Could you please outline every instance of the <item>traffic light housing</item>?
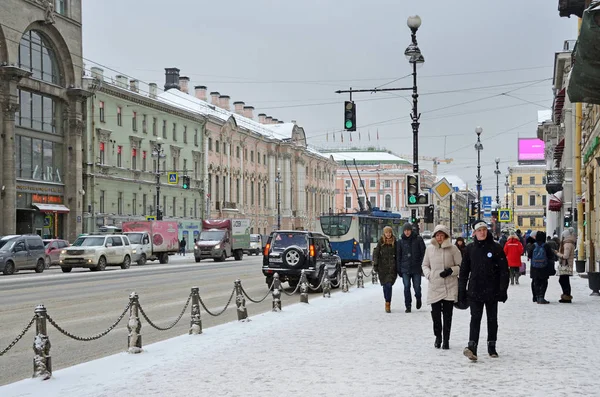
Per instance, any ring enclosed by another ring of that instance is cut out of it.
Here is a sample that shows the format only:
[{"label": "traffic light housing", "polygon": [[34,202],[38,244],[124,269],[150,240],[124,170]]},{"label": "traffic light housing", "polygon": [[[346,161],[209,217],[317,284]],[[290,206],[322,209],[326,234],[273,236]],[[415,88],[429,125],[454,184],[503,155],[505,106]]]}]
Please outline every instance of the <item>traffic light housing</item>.
[{"label": "traffic light housing", "polygon": [[356,107],[354,101],[345,101],[344,114],[344,130],[349,131],[356,131]]},{"label": "traffic light housing", "polygon": [[190,187],[190,177],[188,176],[183,176],[182,179],[182,188],[185,189],[189,189]]},{"label": "traffic light housing", "polygon": [[569,213],[564,216],[564,227],[568,227],[567,228],[572,226],[572,217],[571,213]]},{"label": "traffic light housing", "polygon": [[429,194],[421,191],[420,186],[420,177],[418,173],[413,174],[408,174],[406,178],[406,206],[410,208],[421,207],[429,205]]},{"label": "traffic light housing", "polygon": [[475,202],[471,202],[471,208],[470,213],[471,217],[475,217],[475,219],[477,219],[479,214],[479,203],[474,201]]},{"label": "traffic light housing", "polygon": [[426,223],[433,223],[434,221],[434,206],[435,205],[431,204],[426,207],[425,206],[424,221]]}]

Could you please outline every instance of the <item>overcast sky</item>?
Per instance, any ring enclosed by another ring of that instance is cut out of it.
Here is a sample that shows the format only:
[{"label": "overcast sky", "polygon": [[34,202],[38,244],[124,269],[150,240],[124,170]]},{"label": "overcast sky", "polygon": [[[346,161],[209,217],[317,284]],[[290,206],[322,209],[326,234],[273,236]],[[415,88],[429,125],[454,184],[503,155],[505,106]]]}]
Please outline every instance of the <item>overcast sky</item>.
[{"label": "overcast sky", "polygon": [[[256,108],[255,115],[262,112],[284,121],[296,120],[306,131],[309,144],[318,147],[379,146],[412,157],[411,105],[410,92],[355,94],[360,141],[356,132],[349,143],[349,134],[344,132],[344,143],[340,142],[345,94],[334,94],[340,88],[411,87],[411,69],[403,54],[410,41],[410,31],[405,24],[408,16],[418,14],[423,20],[417,36],[426,63],[418,70],[421,118],[419,156],[454,158],[453,163],[440,165],[438,174],[456,174],[474,189],[476,180],[475,126],[483,127],[482,178],[484,193],[495,196],[494,157],[501,157],[500,196],[504,191],[504,176],[507,166],[517,163],[517,138],[536,137],[537,111],[551,108],[554,53],[561,50],[564,40],[576,39],[577,20],[558,17],[557,1],[535,0],[463,0],[459,2],[412,0],[306,0],[294,2],[285,0],[226,1],[164,0],[83,0],[84,55],[87,69],[95,62],[146,82],[155,82],[164,86],[164,67],[177,67],[192,80],[190,85],[206,85],[209,91],[217,91]],[[419,161],[421,168],[431,169],[431,161]]]}]

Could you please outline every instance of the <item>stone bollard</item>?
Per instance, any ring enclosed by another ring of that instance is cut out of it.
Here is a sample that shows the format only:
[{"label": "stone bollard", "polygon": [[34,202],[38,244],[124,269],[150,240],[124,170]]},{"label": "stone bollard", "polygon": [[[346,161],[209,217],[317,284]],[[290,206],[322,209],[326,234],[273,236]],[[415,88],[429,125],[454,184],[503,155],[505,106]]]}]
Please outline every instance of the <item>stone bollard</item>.
[{"label": "stone bollard", "polygon": [[349,289],[349,281],[347,273],[347,269],[344,265],[342,268],[342,292],[346,293]]},{"label": "stone bollard", "polygon": [[364,282],[362,265],[360,264],[358,264],[357,271],[357,288],[364,288]]},{"label": "stone bollard", "polygon": [[308,303],[308,283],[307,279],[304,268],[301,273],[301,277],[299,282],[300,284],[300,302],[303,303]]},{"label": "stone bollard", "polygon": [[241,282],[238,278],[234,283],[236,297],[236,301],[238,321],[249,321],[246,307],[245,306],[245,299],[242,292]]},{"label": "stone bollard", "polygon": [[47,310],[44,305],[41,304],[36,307],[34,312],[36,317],[36,334],[34,338],[33,348],[34,352],[33,365],[33,378],[39,377],[43,380],[47,380],[51,378],[52,374],[52,366],[50,352],[51,343],[47,334],[47,325],[46,321],[47,317]]},{"label": "stone bollard", "polygon": [[275,273],[273,279],[273,286],[272,293],[273,301],[272,305],[273,305],[272,311],[277,312],[281,311],[282,309],[281,294],[281,281],[280,281],[278,273]]},{"label": "stone bollard", "polygon": [[200,309],[199,294],[199,287],[193,287],[191,290],[192,295],[191,308],[191,317],[189,334],[197,335],[202,333],[202,325]]},{"label": "stone bollard", "polygon": [[374,268],[372,268],[372,284],[374,285],[378,284],[378,275]]},{"label": "stone bollard", "polygon": [[329,274],[326,269],[323,276],[322,287],[323,297],[327,297],[330,298],[331,296],[331,282],[329,276]]},{"label": "stone bollard", "polygon": [[140,332],[142,327],[141,322],[139,318],[139,298],[136,292],[132,292],[129,297],[130,301],[130,308],[129,319],[127,324],[128,332],[128,352],[135,354],[142,352],[142,336]]}]

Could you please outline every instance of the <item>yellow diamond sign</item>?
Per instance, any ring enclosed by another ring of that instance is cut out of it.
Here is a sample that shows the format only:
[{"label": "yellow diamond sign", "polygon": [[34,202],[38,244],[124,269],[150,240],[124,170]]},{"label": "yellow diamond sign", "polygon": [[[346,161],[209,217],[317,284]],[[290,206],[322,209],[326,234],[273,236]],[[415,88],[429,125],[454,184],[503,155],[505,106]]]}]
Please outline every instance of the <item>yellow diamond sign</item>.
[{"label": "yellow diamond sign", "polygon": [[444,178],[443,178],[435,184],[432,189],[435,195],[441,200],[443,200],[451,194],[453,190],[451,184]]}]

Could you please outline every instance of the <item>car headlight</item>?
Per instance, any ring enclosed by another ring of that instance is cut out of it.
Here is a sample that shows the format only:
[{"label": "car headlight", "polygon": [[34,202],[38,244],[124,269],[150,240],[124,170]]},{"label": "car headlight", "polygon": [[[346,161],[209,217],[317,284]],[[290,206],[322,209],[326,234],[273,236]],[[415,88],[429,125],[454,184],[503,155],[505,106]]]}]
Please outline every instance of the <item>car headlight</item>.
[{"label": "car headlight", "polygon": [[66,254],[67,252],[67,250],[63,250],[62,249],[61,254]]},{"label": "car headlight", "polygon": [[133,249],[132,252],[134,254],[136,254],[137,250],[135,249]]},{"label": "car headlight", "polygon": [[216,244],[214,248],[216,249],[220,249],[221,245],[219,244],[217,244],[217,246]]}]

